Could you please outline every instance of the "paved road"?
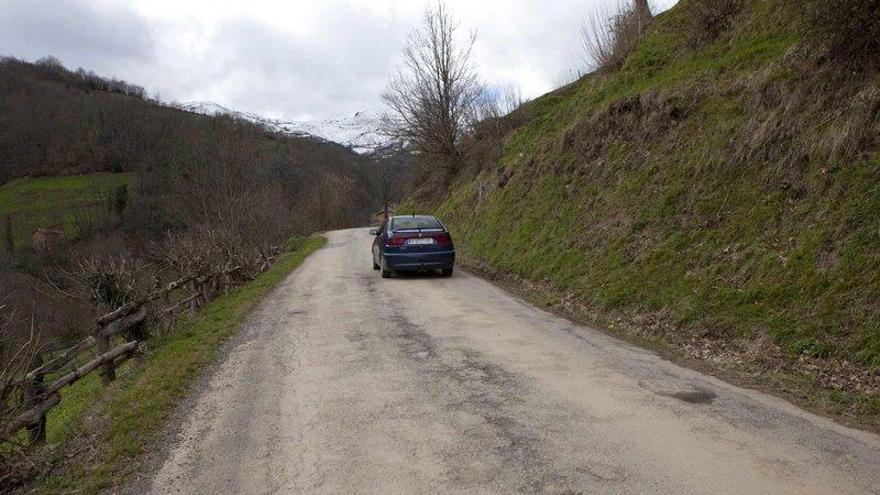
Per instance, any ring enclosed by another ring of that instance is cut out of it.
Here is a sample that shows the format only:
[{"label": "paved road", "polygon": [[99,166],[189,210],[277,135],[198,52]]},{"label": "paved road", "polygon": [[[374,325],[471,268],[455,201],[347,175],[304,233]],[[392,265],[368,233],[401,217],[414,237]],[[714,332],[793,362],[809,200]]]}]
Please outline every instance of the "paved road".
[{"label": "paved road", "polygon": [[314,255],[266,300],[197,399],[152,484],[154,493],[224,494],[229,493],[436,493],[825,494],[880,493],[880,440],[804,412],[784,401],[735,387],[672,364],[650,353],[536,309],[482,280],[459,271],[452,279],[422,276],[383,280],[370,269],[369,246],[371,239],[366,230],[331,232],[328,246]]}]

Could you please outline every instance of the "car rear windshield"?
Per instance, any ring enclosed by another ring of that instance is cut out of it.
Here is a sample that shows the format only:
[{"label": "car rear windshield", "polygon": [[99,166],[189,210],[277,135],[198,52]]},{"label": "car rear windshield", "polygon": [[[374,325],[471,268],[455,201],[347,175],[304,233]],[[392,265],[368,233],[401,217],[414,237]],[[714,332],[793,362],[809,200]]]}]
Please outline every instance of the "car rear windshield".
[{"label": "car rear windshield", "polygon": [[392,218],[391,223],[391,231],[406,230],[429,229],[443,229],[442,225],[435,217],[423,216],[416,216],[412,217],[400,217]]}]

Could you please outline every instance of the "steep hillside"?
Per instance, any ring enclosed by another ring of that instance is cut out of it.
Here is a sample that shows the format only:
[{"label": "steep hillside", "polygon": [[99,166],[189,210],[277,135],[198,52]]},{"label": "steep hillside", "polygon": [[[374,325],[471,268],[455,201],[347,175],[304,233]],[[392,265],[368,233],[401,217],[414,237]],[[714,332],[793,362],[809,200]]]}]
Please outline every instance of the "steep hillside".
[{"label": "steep hillside", "polygon": [[817,393],[834,410],[877,417],[880,407],[880,146],[880,78],[875,71],[847,68],[804,43],[796,2],[749,0],[742,10],[707,34],[694,1],[685,1],[652,21],[648,34],[619,70],[606,75],[592,75],[524,107],[525,123],[506,135],[498,158],[477,162],[453,180],[449,193],[439,201],[413,198],[408,207],[432,209],[451,225],[466,263],[542,286],[552,306],[583,309],[629,334],[647,337],[678,354],[709,360],[763,380],[797,382],[800,395]]}]

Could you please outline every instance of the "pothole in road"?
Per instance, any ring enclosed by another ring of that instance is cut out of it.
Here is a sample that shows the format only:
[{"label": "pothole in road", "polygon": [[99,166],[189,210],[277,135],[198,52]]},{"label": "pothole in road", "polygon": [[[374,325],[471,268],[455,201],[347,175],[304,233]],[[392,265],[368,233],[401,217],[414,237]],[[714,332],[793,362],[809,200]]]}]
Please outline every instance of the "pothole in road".
[{"label": "pothole in road", "polygon": [[691,404],[711,404],[718,396],[712,392],[706,390],[696,389],[697,390],[683,391],[663,394]]},{"label": "pothole in road", "polygon": [[717,398],[717,394],[705,389],[691,384],[683,383],[669,383],[668,380],[662,381],[651,379],[645,379],[638,382],[640,387],[657,395],[674,398],[690,404],[710,404]]}]

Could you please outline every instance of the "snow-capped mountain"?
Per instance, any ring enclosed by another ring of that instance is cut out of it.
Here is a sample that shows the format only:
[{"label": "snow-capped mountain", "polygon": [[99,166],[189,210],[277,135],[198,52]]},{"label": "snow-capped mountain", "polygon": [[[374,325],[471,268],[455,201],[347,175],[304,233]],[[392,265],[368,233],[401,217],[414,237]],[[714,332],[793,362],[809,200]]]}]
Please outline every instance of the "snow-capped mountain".
[{"label": "snow-capped mountain", "polygon": [[378,133],[378,115],[366,112],[360,112],[348,117],[311,121],[290,121],[266,118],[252,113],[235,111],[212,102],[200,102],[196,101],[176,105],[182,110],[210,116],[221,115],[229,115],[259,124],[274,132],[291,135],[316,138],[344,145],[361,154],[371,153],[388,145],[389,141]]}]

